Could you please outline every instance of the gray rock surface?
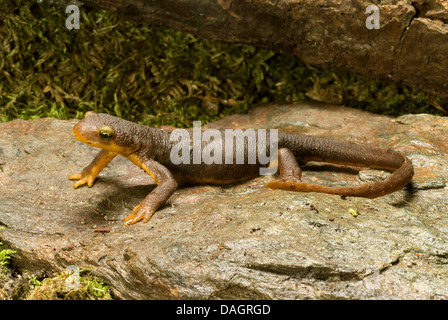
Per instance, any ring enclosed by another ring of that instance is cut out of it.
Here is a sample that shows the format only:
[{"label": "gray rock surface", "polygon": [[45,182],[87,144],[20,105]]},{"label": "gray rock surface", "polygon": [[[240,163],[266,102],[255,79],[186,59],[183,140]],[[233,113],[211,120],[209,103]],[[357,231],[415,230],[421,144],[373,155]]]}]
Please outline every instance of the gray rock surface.
[{"label": "gray rock surface", "polygon": [[[172,196],[167,205],[148,222],[125,227],[122,220],[153,188],[147,175],[124,158],[117,158],[104,170],[92,188],[82,187],[75,190],[67,177],[85,167],[98,151],[75,140],[71,129],[76,122],[47,119],[28,121],[18,120],[0,124],[0,226],[0,240],[18,251],[13,260],[14,267],[23,273],[46,274],[63,271],[70,265],[88,268],[111,285],[115,297],[127,299],[340,299],[448,299],[448,230],[446,184],[448,177],[447,154],[448,122],[446,118],[427,115],[408,115],[394,119],[347,108],[306,102],[294,104],[262,106],[245,115],[231,116],[208,126],[217,128],[254,127],[278,128],[285,131],[319,136],[393,148],[406,154],[415,165],[415,176],[410,188],[378,199],[346,198],[324,194],[300,193],[267,189],[262,186],[273,177],[266,176],[231,186],[197,186],[180,189]],[[361,180],[379,179],[385,175],[382,171],[368,170],[359,175],[354,169],[318,164],[309,164],[304,171],[304,180],[329,185],[357,184]]]}]

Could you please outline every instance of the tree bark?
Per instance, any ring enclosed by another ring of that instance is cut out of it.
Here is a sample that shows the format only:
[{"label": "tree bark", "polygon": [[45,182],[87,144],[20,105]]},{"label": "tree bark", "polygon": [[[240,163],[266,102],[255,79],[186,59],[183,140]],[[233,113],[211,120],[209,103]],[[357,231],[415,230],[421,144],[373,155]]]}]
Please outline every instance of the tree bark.
[{"label": "tree bark", "polygon": [[410,1],[412,0],[384,1],[377,5],[380,17],[379,29],[368,29],[365,22],[373,12],[366,12],[367,7],[371,4],[371,0],[316,0],[312,1],[294,0],[115,0],[84,0],[84,4],[97,6],[122,13],[142,23],[162,25],[189,32],[215,40],[244,43],[269,48],[282,53],[297,55],[309,64],[341,67],[350,71],[376,78],[388,78],[443,97],[448,97],[448,1],[444,0]]}]

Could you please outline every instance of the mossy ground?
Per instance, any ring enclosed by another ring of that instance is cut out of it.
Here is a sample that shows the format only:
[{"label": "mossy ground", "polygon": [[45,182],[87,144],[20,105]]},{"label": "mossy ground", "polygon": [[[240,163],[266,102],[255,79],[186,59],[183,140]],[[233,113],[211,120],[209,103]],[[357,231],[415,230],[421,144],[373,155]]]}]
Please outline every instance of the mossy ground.
[{"label": "mossy ground", "polygon": [[80,274],[78,287],[70,287],[66,284],[71,281],[72,273],[64,272],[51,276],[46,276],[42,277],[22,275],[15,270],[3,269],[4,272],[0,278],[0,300],[112,300],[113,298],[110,292],[110,288],[101,280],[89,272],[83,270]]},{"label": "mossy ground", "polygon": [[1,276],[8,263],[11,258],[12,255],[16,253],[16,251],[11,249],[4,248],[2,243],[0,241],[0,276]]},{"label": "mossy ground", "polygon": [[50,278],[46,278],[39,282],[35,277],[30,279],[33,288],[30,291],[26,298],[28,300],[111,300],[112,298],[109,291],[109,287],[96,277],[88,274],[79,278],[79,287],[71,289],[72,288],[67,287],[67,280],[70,280],[71,274],[65,272]]},{"label": "mossy ground", "polygon": [[267,102],[290,102],[309,98],[331,103],[340,103],[378,113],[393,115],[409,113],[440,113],[434,106],[447,106],[444,101],[390,82],[369,79],[336,69],[311,67],[296,57],[277,54],[272,51],[239,44],[216,43],[185,33],[164,28],[140,25],[107,11],[81,7],[80,30],[68,30],[65,26],[66,14],[64,8],[25,0],[0,0],[0,95],[0,121],[8,121],[17,118],[30,119],[49,116],[62,119],[79,118],[88,110],[105,112],[153,126],[168,125],[183,127],[192,125],[192,120],[213,121],[229,114],[246,112],[255,105]]},{"label": "mossy ground", "polygon": [[0,300],[18,299],[37,300],[112,300],[109,287],[98,278],[89,272],[89,270],[80,270],[77,274],[77,280],[73,280],[74,278],[73,274],[69,272],[63,272],[52,277],[43,277],[39,280],[37,276],[29,276],[25,277],[14,270],[9,269],[9,263],[14,257],[17,251],[6,247],[0,241]]},{"label": "mossy ground", "polygon": [[[11,277],[11,273],[9,269],[8,270],[8,265],[13,255],[16,254],[16,251],[11,249],[7,248],[0,241],[0,300],[8,299],[9,295],[7,291],[4,287]],[[0,227],[0,232],[2,229],[2,227]]]}]

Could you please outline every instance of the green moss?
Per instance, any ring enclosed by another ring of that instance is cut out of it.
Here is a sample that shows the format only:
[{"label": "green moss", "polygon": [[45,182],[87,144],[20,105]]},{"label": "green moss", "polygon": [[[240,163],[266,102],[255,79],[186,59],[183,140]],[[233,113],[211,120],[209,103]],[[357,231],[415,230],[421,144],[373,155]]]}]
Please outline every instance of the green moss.
[{"label": "green moss", "polygon": [[109,286],[105,285],[101,280],[94,276],[89,274],[79,277],[79,287],[75,289],[72,289],[67,286],[67,281],[71,274],[66,272],[64,272],[52,278],[46,278],[42,280],[39,280],[35,277],[30,277],[29,281],[34,287],[25,299],[32,300],[111,300],[112,298],[109,291]]},{"label": "green moss", "polygon": [[184,33],[168,29],[140,25],[107,11],[81,7],[80,30],[69,30],[65,28],[66,11],[62,8],[26,0],[0,0],[0,101],[0,122],[17,118],[30,119],[49,116],[62,119],[79,118],[88,110],[105,112],[153,126],[167,125],[192,126],[192,120],[212,121],[229,114],[246,112],[255,105],[266,102],[290,102],[309,98],[332,103],[342,103],[374,112],[395,115],[406,113],[439,113],[433,106],[435,101],[445,107],[445,102],[405,87],[401,87],[387,81],[377,81],[332,68],[322,68],[310,67],[296,57],[277,54],[272,51],[239,44],[216,43]]},{"label": "green moss", "polygon": [[7,265],[12,256],[13,255],[17,253],[15,250],[7,249],[3,248],[3,245],[0,241],[0,277],[4,274]]}]

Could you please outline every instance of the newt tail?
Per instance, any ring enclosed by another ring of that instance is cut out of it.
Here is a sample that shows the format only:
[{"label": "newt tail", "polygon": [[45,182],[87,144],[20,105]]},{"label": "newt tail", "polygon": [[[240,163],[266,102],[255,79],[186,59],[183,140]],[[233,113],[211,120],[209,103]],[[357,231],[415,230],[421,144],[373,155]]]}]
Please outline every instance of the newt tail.
[{"label": "newt tail", "polygon": [[[293,152],[290,155],[288,151],[279,151],[279,160],[280,178],[266,184],[267,188],[303,192],[316,192],[348,196],[362,197],[371,199],[385,195],[402,189],[411,181],[414,171],[412,163],[407,157],[396,151],[389,149],[385,149],[320,138],[303,136],[300,145],[297,145],[294,138],[287,134],[284,141],[279,143]],[[362,184],[357,186],[343,187],[331,187],[301,182],[301,175],[300,168],[296,168],[297,172],[293,174],[289,173],[292,167],[296,166],[295,158],[302,156],[305,161],[317,161],[361,167],[367,167],[385,170],[394,172],[384,180]]]},{"label": "newt tail", "polygon": [[301,192],[315,192],[340,195],[345,196],[363,197],[372,199],[378,197],[400,190],[408,184],[412,178],[413,174],[413,167],[411,161],[407,158],[403,157],[403,165],[394,172],[383,181],[377,181],[356,186],[346,187],[331,187],[313,184],[309,184],[304,182],[284,181],[275,180],[266,184],[266,188],[278,189]]}]

